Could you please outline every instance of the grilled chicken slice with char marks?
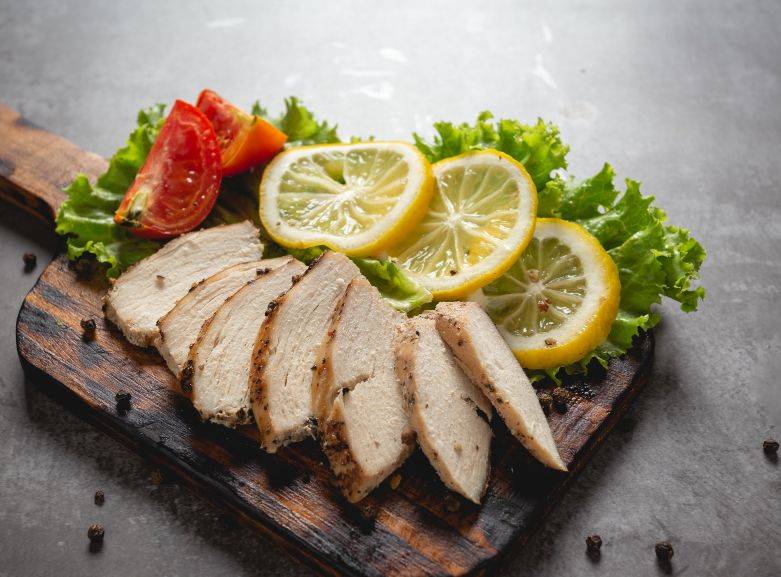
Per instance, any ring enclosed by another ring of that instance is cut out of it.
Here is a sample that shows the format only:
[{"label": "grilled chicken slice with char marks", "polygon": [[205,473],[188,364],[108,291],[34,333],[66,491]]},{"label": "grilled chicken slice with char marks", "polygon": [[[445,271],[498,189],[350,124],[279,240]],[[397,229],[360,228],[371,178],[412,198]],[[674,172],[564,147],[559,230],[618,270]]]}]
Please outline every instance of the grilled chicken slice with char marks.
[{"label": "grilled chicken slice with char marks", "polygon": [[393,341],[395,327],[407,318],[388,305],[376,288],[362,277],[351,282],[334,314],[328,339],[324,346],[322,363],[319,368],[313,400],[321,436],[321,443],[337,479],[337,484],[350,502],[357,502],[373,490],[408,457],[414,447],[414,438],[405,409],[401,385],[396,374]]},{"label": "grilled chicken slice with char marks", "polygon": [[306,266],[291,257],[283,257],[284,263],[271,269],[250,281],[226,300],[203,326],[182,373],[182,385],[185,392],[191,393],[193,404],[203,419],[232,427],[251,422],[249,378],[254,348],[259,332],[269,310],[269,304],[291,287],[296,277],[305,271]]},{"label": "grilled chicken slice with char marks", "polygon": [[463,372],[437,330],[435,313],[428,312],[408,320],[400,326],[396,336],[396,368],[404,388],[412,426],[417,436],[418,444],[445,485],[475,503],[479,503],[487,487],[490,465],[490,448],[492,436],[490,422],[492,411],[490,403]]},{"label": "grilled chicken slice with char marks", "polygon": [[509,347],[490,318],[476,302],[440,302],[436,308],[438,330],[458,361],[460,366],[491,402],[511,432],[533,456],[545,465],[556,470],[567,471],[566,467],[559,454],[549,425],[532,385]]},{"label": "grilled chicken slice with char marks", "polygon": [[350,282],[361,275],[357,267],[345,254],[327,252],[309,266],[306,272],[294,286],[275,301],[259,336],[254,355],[251,381],[253,390],[252,401],[253,410],[260,432],[261,445],[269,452],[274,452],[283,445],[301,440],[314,432],[312,393],[321,347],[327,336],[333,312]]},{"label": "grilled chicken slice with char marks", "polygon": [[105,316],[118,326],[129,341],[138,346],[153,345],[159,335],[157,321],[172,309],[180,298],[185,296],[193,285],[230,266],[262,259],[263,246],[259,240],[259,230],[247,220],[241,223],[210,228],[185,234],[169,242],[155,253],[128,268],[113,284],[105,299]]},{"label": "grilled chicken slice with char marks", "polygon": [[234,265],[194,285],[187,294],[177,302],[173,309],[158,321],[159,334],[155,345],[170,369],[178,378],[188,358],[190,349],[197,338],[203,325],[222,304],[233,294],[253,279],[290,261],[288,257],[255,261]]}]

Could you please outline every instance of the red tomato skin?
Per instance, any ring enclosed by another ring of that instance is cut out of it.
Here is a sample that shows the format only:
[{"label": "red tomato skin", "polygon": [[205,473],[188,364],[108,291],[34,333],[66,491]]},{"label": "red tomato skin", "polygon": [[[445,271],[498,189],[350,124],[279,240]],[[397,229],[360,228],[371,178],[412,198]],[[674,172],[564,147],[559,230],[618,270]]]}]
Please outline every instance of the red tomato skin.
[{"label": "red tomato skin", "polygon": [[213,91],[206,89],[198,97],[197,106],[211,121],[220,142],[223,173],[224,176],[232,176],[246,171],[268,161],[280,151],[287,140],[287,136],[271,124],[260,117],[248,114],[225,100]]},{"label": "red tomato skin", "polygon": [[218,196],[222,177],[219,142],[211,123],[201,111],[184,101],[177,100],[166,119],[144,164],[116,212],[114,218],[115,222],[128,227],[134,235],[144,239],[162,240],[174,237],[197,227],[210,212]]}]

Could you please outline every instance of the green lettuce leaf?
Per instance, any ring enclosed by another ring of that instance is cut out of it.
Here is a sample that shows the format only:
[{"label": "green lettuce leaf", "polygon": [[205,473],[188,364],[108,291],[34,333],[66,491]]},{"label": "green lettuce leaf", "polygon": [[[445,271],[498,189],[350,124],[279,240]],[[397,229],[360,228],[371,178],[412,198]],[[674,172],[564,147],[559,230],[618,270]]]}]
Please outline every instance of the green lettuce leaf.
[{"label": "green lettuce leaf", "polygon": [[416,146],[430,161],[434,162],[470,151],[491,148],[504,152],[522,163],[532,178],[538,190],[543,189],[550,179],[553,171],[567,167],[566,158],[568,147],[562,143],[557,126],[539,119],[534,125],[526,125],[516,120],[506,119],[494,121],[492,113],[484,111],[478,117],[474,125],[463,123],[458,125],[448,122],[437,122],[434,126],[436,133],[432,142],[427,142],[417,134],[413,135]]},{"label": "green lettuce leaf", "polygon": [[302,249],[290,248],[283,248],[286,252],[298,260],[306,264],[310,264],[327,250],[328,247],[320,246],[311,247]]},{"label": "green lettuce leaf", "polygon": [[364,275],[380,292],[390,305],[399,310],[407,313],[419,308],[432,301],[432,295],[428,290],[410,278],[394,263],[388,259],[354,258],[352,259]]},{"label": "green lettuce leaf", "polygon": [[657,324],[661,318],[651,309],[666,296],[678,302],[683,311],[693,312],[705,295],[704,287],[692,287],[699,275],[699,270],[706,256],[705,250],[685,229],[667,225],[665,213],[654,205],[654,197],[641,194],[639,182],[627,178],[623,193],[614,187],[614,170],[606,163],[597,175],[579,182],[556,177],[540,192],[539,216],[564,218],[579,223],[598,239],[616,264],[621,282],[621,297],[619,310],[607,341],[574,366],[558,367],[535,373],[535,378],[547,376],[559,381],[562,368],[566,373],[583,372],[594,359],[604,367],[610,357],[623,354],[631,347],[634,337]]},{"label": "green lettuce leaf", "polygon": [[[432,301],[432,295],[428,290],[410,278],[394,263],[387,259],[361,258],[350,257],[370,283],[375,286],[391,306],[406,313],[419,309]],[[317,246],[304,249],[286,249],[288,254],[307,264],[313,261],[325,252],[328,248],[321,246]]]},{"label": "green lettuce leaf", "polygon": [[139,112],[137,120],[137,128],[131,133],[125,146],[116,152],[110,160],[107,172],[100,176],[93,186],[84,174],[79,174],[65,190],[68,196],[58,211],[56,219],[56,232],[66,236],[68,258],[75,259],[87,253],[94,254],[98,262],[108,265],[107,273],[109,277],[116,277],[126,268],[135,262],[153,253],[160,247],[160,243],[136,238],[125,229],[114,223],[113,216],[123,197],[145,160],[155,140],[164,119],[164,105],[159,104]]},{"label": "green lettuce leaf", "polygon": [[313,144],[336,143],[340,142],[337,132],[337,125],[332,125],[325,121],[317,121],[313,113],[296,97],[290,97],[285,100],[285,110],[279,117],[273,117],[269,115],[268,111],[257,102],[252,107],[252,113],[269,121],[288,136],[287,146],[297,146]]}]

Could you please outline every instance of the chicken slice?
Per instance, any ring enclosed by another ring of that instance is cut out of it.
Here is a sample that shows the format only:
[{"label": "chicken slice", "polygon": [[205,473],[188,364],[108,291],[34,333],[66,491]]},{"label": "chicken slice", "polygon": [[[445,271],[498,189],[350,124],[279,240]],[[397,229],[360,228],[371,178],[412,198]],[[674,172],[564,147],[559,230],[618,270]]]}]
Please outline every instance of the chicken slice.
[{"label": "chicken slice", "polygon": [[341,389],[352,389],[356,384],[366,381],[388,362],[393,371],[395,356],[391,342],[395,333],[395,325],[406,320],[406,316],[389,306],[377,290],[363,276],[352,280],[336,306],[330,322],[330,327],[320,353],[318,373],[314,383],[312,395],[313,414],[318,420],[327,418],[334,400]]},{"label": "chicken slice", "polygon": [[171,371],[178,377],[188,358],[190,349],[197,338],[203,325],[222,304],[235,292],[255,278],[289,262],[290,256],[272,259],[253,261],[235,265],[213,275],[191,287],[190,291],[176,303],[176,305],[157,322],[159,333],[155,345]]},{"label": "chicken slice", "polygon": [[318,385],[313,396],[313,403],[320,428],[322,445],[337,479],[337,484],[349,501],[356,502],[366,496],[406,459],[414,447],[414,439],[405,409],[401,386],[395,371],[395,355],[393,345],[395,327],[407,318],[387,304],[376,288],[362,277],[351,282],[334,314],[318,375]]},{"label": "chicken slice", "polygon": [[549,425],[532,385],[509,347],[490,318],[476,302],[441,302],[436,307],[438,331],[449,346],[464,371],[491,402],[511,432],[535,458],[550,468],[566,471],[566,467],[559,454]]},{"label": "chicken slice", "polygon": [[250,422],[250,390],[249,379],[253,352],[256,340],[269,308],[269,304],[291,287],[296,277],[306,270],[306,266],[291,257],[283,257],[285,262],[250,281],[226,300],[203,326],[196,342],[190,351],[189,358],[182,372],[182,385],[185,392],[191,392],[193,404],[203,419],[232,427]]},{"label": "chicken slice", "polygon": [[275,301],[256,343],[251,381],[253,390],[252,401],[254,415],[260,430],[261,445],[269,452],[275,452],[279,447],[302,439],[314,432],[313,419],[312,392],[320,350],[327,335],[334,310],[350,282],[361,275],[357,267],[345,254],[326,252],[308,268],[306,272],[294,286]]},{"label": "chicken slice", "polygon": [[216,227],[185,234],[169,242],[155,253],[132,266],[114,282],[105,299],[105,316],[118,326],[129,341],[138,346],[153,345],[158,335],[157,321],[172,309],[180,298],[185,296],[193,285],[230,266],[262,259],[263,246],[259,240],[259,230],[247,220],[241,223]]},{"label": "chicken slice", "polygon": [[421,448],[445,485],[475,503],[479,503],[487,486],[490,464],[489,459],[492,434],[490,424],[492,411],[490,403],[461,370],[451,352],[439,335],[436,326],[436,314],[429,312],[410,319],[401,325],[396,335],[396,368],[403,385],[410,413],[410,420]]}]

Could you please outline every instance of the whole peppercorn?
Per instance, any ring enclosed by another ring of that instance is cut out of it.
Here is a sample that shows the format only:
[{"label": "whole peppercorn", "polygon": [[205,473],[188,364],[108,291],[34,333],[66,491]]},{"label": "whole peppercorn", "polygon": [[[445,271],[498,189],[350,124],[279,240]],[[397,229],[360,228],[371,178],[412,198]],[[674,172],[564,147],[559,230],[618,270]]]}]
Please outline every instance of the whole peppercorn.
[{"label": "whole peppercorn", "polygon": [[94,272],[96,268],[97,264],[96,260],[87,256],[82,256],[74,262],[73,266],[78,276],[85,278],[90,277]]},{"label": "whole peppercorn", "polygon": [[116,403],[116,408],[118,412],[123,413],[129,411],[131,408],[131,401],[132,395],[124,390],[121,390],[116,393],[115,397]]},{"label": "whole peppercorn", "polygon": [[96,323],[94,319],[91,318],[87,319],[81,319],[80,323],[83,333],[82,337],[86,341],[91,341],[95,339]]},{"label": "whole peppercorn", "polygon": [[32,253],[27,252],[23,254],[23,259],[25,271],[30,272],[35,268],[37,263],[37,259],[36,255]]},{"label": "whole peppercorn", "polygon": [[348,512],[349,517],[355,524],[361,533],[366,534],[372,533],[376,524],[376,519],[379,513],[379,508],[377,504],[373,503],[366,503],[360,502]]},{"label": "whole peppercorn", "polygon": [[445,509],[449,512],[453,513],[457,512],[460,508],[461,504],[458,498],[452,495],[448,495],[445,499]]},{"label": "whole peppercorn", "polygon": [[105,495],[103,491],[98,489],[95,493],[94,497],[94,501],[95,505],[100,506],[102,506],[105,502]]},{"label": "whole peppercorn", "polygon": [[601,538],[598,534],[594,534],[586,537],[587,553],[591,559],[595,560],[595,561],[599,559],[601,555],[601,547],[603,542]]},{"label": "whole peppercorn", "polygon": [[778,453],[779,449],[779,443],[777,440],[768,438],[763,443],[763,450],[766,455],[774,455]]},{"label": "whole peppercorn", "polygon": [[673,548],[670,542],[663,541],[655,544],[655,553],[658,560],[662,563],[669,564],[673,556],[674,552]]},{"label": "whole peppercorn", "polygon": [[105,535],[105,531],[104,527],[100,524],[91,524],[88,529],[87,535],[91,543],[99,543],[103,541]]},{"label": "whole peppercorn", "polygon": [[538,398],[543,410],[545,415],[549,415],[552,407],[553,399],[552,395],[548,391],[543,391],[538,393]]},{"label": "whole peppercorn", "polygon": [[586,537],[587,550],[592,551],[599,551],[601,548],[603,542],[600,535],[594,534]]},{"label": "whole peppercorn", "polygon": [[556,411],[562,414],[567,412],[568,408],[567,395],[563,388],[557,387],[552,391],[553,405],[555,407]]}]

